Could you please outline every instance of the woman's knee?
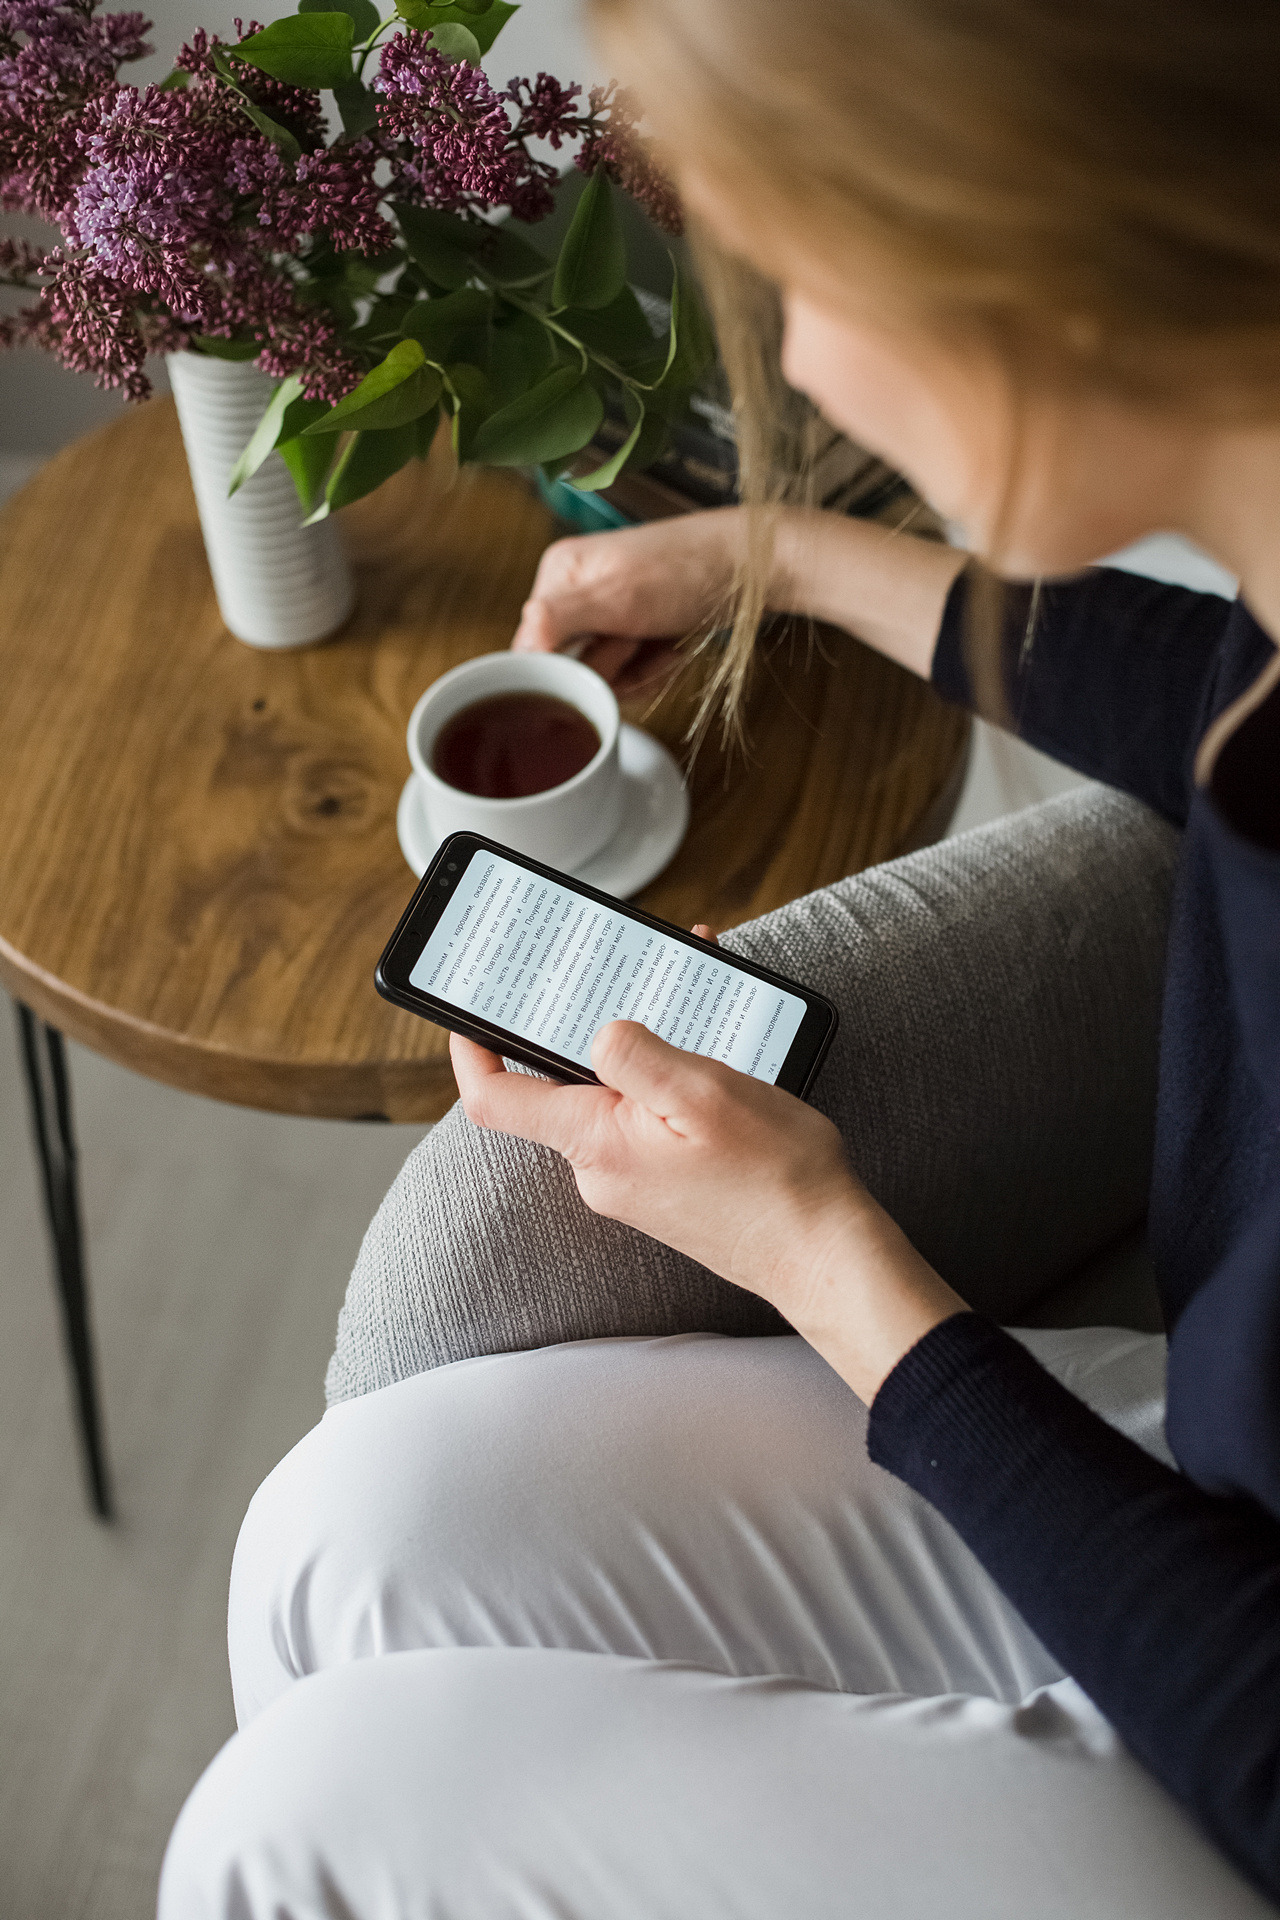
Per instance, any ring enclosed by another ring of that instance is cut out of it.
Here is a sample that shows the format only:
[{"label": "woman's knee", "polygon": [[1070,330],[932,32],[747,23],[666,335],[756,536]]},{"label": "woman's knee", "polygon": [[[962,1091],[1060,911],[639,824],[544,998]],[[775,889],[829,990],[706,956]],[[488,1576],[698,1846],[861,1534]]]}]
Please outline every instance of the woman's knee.
[{"label": "woman's knee", "polygon": [[[589,1507],[614,1515],[627,1503],[621,1468],[584,1430],[596,1402],[591,1382],[618,1369],[617,1349],[599,1344],[481,1358],[431,1370],[331,1409],[264,1481],[246,1513],[233,1559],[229,1611],[229,1648],[238,1723],[242,1728],[296,1682],[319,1671],[385,1653],[441,1646],[536,1645],[555,1630],[539,1599],[554,1583],[543,1566],[556,1539],[573,1539],[573,1521]],[[593,1645],[604,1651],[611,1643],[602,1628]]]},{"label": "woman's knee", "polygon": [[578,1195],[565,1192],[564,1170],[547,1150],[481,1131],[468,1121],[460,1106],[455,1106],[410,1155],[365,1234],[339,1318],[336,1348],[325,1379],[328,1403],[350,1399],[456,1359],[521,1345],[522,1304],[528,1286],[528,1221],[543,1217],[567,1218]]},{"label": "woman's knee", "polygon": [[[645,1727],[623,1746],[634,1694],[647,1678],[639,1663],[603,1661],[593,1656],[445,1650],[366,1661],[303,1682],[228,1743],[195,1787],[174,1829],[162,1868],[158,1920],[276,1920],[279,1915],[429,1914],[447,1920],[478,1914],[633,1912],[622,1863],[613,1858],[617,1836],[647,1825],[652,1812],[629,1797],[626,1781],[644,1761]],[[620,1906],[604,1890],[615,1873]]]},{"label": "woman's knee", "polygon": [[369,1661],[307,1680],[277,1701],[222,1749],[188,1798],[168,1844],[160,1880],[158,1920],[276,1920],[276,1916],[460,1911],[436,1905],[435,1893],[458,1879],[458,1835],[475,1827],[476,1811],[460,1805],[458,1773],[465,1775],[466,1741],[475,1737],[456,1711],[465,1674],[422,1666],[438,1656],[409,1656],[416,1670],[405,1673],[394,1660]]},{"label": "woman's knee", "polygon": [[325,1383],[330,1406],[453,1361],[590,1339],[707,1331],[734,1334],[772,1334],[786,1330],[775,1310],[656,1241],[590,1211],[582,1201],[567,1163],[547,1148],[477,1128],[457,1105],[412,1154],[365,1236],[339,1320],[336,1348]]}]

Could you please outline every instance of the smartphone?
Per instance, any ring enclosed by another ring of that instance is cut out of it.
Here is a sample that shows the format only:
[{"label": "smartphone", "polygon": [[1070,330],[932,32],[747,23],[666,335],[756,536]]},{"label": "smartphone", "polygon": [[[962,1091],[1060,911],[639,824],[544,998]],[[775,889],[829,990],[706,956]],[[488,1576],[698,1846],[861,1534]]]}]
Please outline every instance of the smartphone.
[{"label": "smartphone", "polygon": [[812,1083],[837,1029],[837,1010],[825,997],[489,839],[457,832],[442,842],[379,961],[374,982],[386,1000],[562,1081],[600,1084],[590,1066],[591,1043],[598,1029],[614,1018],[635,1019],[678,1047],[719,1060],[802,1097]]}]

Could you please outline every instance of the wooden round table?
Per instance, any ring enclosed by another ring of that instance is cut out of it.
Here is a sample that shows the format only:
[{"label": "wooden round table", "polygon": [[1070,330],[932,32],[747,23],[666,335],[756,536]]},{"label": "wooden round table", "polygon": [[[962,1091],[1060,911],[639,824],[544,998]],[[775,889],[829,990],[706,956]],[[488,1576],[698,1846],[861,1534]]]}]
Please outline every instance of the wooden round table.
[{"label": "wooden round table", "polygon": [[[430,1122],[455,1098],[444,1032],[381,1001],[373,987],[374,963],[416,884],[397,844],[394,812],[407,769],[404,732],[414,700],[437,675],[472,655],[507,646],[553,520],[518,475],[469,468],[448,487],[437,470],[416,465],[342,516],[359,584],[358,611],[337,638],[311,650],[271,653],[240,644],[219,620],[172,403],[156,400],[64,451],[6,506],[0,525],[0,981],[45,1024],[136,1070],[199,1094],[292,1114]],[[692,824],[684,846],[638,903],[672,921],[728,927],[923,841],[943,827],[961,775],[969,723],[928,687],[845,636],[804,632],[769,647],[750,706],[751,758],[727,758],[709,741],[691,771]],[[44,1174],[60,1261],[75,1224],[74,1158],[58,1042],[43,1122],[52,1149],[66,1105],[68,1167]],[[686,685],[649,712],[630,711],[679,754],[694,695]],[[31,1072],[35,1021],[23,1029]]]},{"label": "wooden round table", "polygon": [[[553,520],[513,473],[465,469],[450,490],[419,464],[342,516],[359,583],[358,612],[337,638],[313,650],[267,653],[235,641],[218,618],[172,404],[158,400],[61,453],[0,514],[0,977],[13,994],[67,1034],[129,1067],[193,1092],[283,1113],[431,1122],[455,1097],[444,1032],[381,1001],[373,989],[374,963],[416,884],[396,842],[395,806],[408,771],[404,731],[415,699],[444,670],[475,654],[507,646]],[[754,689],[749,762],[705,746],[692,771],[692,826],[681,851],[637,903],[680,924],[734,925],[921,841],[955,787],[968,721],[914,678],[845,636],[797,636],[772,648]],[[680,756],[691,696],[678,691],[642,720]]]}]

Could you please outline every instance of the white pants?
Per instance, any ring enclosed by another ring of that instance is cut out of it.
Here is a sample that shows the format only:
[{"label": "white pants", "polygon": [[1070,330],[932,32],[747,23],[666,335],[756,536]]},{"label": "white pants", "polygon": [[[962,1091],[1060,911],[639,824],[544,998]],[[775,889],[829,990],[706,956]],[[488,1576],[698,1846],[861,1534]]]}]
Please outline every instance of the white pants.
[{"label": "white pants", "polygon": [[[865,1457],[863,1408],[801,1340],[689,1336],[588,1342],[451,1364],[333,1408],[263,1484],[244,1522],[232,1573],[229,1644],[240,1731],[210,1766],[178,1820],[161,1877],[162,1920],[805,1920],[1261,1920],[1271,1911],[1122,1747],[940,1517]],[[1099,1329],[1021,1336],[1055,1373],[1113,1423],[1163,1458],[1163,1340]]]}]

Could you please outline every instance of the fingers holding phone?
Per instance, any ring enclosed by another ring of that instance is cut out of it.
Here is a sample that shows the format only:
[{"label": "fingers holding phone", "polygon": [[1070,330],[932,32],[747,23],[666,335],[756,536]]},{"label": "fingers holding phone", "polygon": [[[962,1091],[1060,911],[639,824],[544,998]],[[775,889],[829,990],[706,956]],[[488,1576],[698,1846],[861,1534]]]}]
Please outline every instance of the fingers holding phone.
[{"label": "fingers holding phone", "polygon": [[621,1019],[599,1029],[590,1056],[601,1086],[564,1086],[507,1072],[491,1054],[456,1036],[450,1045],[464,1107],[473,1122],[547,1145],[570,1162],[582,1200],[593,1210],[664,1242],[733,1282],[767,1298],[796,1325],[821,1245],[867,1200],[848,1167],[839,1136],[832,1123],[792,1095],[716,1061],[682,1051],[638,1023]]}]

